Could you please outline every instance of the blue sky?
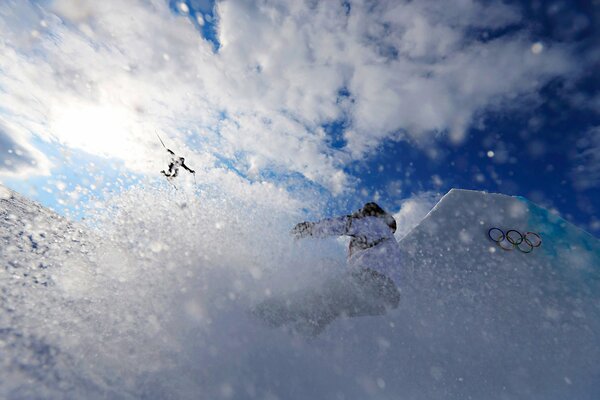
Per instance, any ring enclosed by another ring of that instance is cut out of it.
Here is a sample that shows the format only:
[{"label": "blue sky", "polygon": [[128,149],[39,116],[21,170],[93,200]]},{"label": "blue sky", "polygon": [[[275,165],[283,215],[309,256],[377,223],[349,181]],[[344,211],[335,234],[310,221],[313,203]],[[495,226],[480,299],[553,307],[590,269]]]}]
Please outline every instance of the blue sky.
[{"label": "blue sky", "polygon": [[[372,199],[398,214],[409,201],[429,208],[440,195],[455,187],[521,195],[550,209],[599,237],[600,233],[600,106],[598,69],[600,50],[593,40],[598,34],[598,6],[591,2],[377,1],[329,1],[325,2],[164,0],[119,2],[115,1],[4,1],[0,7],[0,161],[0,182],[64,212],[75,211],[91,198],[141,182],[157,186],[167,159],[155,136],[156,131],[197,170],[199,184],[220,186],[228,195],[246,197],[320,215],[349,211]],[[181,177],[189,185],[191,177]]]}]

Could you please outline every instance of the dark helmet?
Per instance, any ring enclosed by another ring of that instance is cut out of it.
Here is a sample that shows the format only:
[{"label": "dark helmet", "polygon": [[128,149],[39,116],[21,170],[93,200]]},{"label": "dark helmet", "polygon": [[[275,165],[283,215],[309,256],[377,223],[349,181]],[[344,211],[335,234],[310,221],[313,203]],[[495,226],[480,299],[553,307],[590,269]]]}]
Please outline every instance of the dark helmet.
[{"label": "dark helmet", "polygon": [[364,205],[361,209],[353,213],[350,217],[357,218],[362,218],[371,216],[383,218],[385,222],[390,228],[395,233],[397,226],[396,222],[393,216],[382,209],[379,205],[374,202],[369,202]]}]

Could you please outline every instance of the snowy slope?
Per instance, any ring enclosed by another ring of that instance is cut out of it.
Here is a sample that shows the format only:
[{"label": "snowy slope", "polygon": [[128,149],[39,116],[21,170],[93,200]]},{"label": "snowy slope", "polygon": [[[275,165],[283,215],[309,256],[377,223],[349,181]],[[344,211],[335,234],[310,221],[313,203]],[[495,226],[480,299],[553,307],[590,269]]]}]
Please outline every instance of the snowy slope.
[{"label": "snowy slope", "polygon": [[[85,239],[82,231],[58,215],[0,186],[3,195],[0,199],[0,284],[1,295],[0,310],[0,397],[26,398],[35,394],[22,385],[30,379],[40,386],[58,387],[59,376],[73,367],[73,360],[60,349],[47,335],[48,328],[53,322],[52,317],[53,311],[60,303],[53,276],[64,266],[59,260],[83,258],[87,252],[83,243]],[[70,368],[64,367],[70,363]]]},{"label": "snowy slope", "polygon": [[[113,241],[104,239],[92,233],[85,227],[74,223],[0,185],[1,194],[0,202],[0,399],[64,398],[139,398],[138,384],[131,379],[161,367],[156,365],[170,345],[163,345],[155,319],[147,315],[149,299],[163,292],[158,289],[148,290],[150,285],[142,278],[134,280],[124,267],[131,265],[128,255]],[[166,301],[153,309],[158,313],[168,305]]]},{"label": "snowy slope", "polygon": [[[402,298],[400,307],[386,316],[336,320],[319,338],[309,340],[263,325],[248,312],[248,306],[276,292],[284,292],[344,269],[344,251],[336,241],[293,242],[287,233],[295,217],[235,202],[207,191],[192,200],[182,194],[142,187],[110,201],[87,228],[77,226],[13,192],[0,198],[0,398],[17,399],[28,398],[327,399],[594,399],[600,389],[600,245],[596,239],[523,199],[461,190],[451,190],[416,228],[401,241],[405,264],[400,267]],[[491,226],[541,233],[544,243],[529,254],[501,251],[486,236]]]}]

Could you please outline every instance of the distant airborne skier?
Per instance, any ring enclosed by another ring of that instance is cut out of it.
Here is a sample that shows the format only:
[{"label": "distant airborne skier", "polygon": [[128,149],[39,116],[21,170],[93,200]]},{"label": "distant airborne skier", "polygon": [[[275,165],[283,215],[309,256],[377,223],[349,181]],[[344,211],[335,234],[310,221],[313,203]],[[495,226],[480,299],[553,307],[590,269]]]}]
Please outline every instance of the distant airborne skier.
[{"label": "distant airborne skier", "polygon": [[191,173],[195,175],[195,171],[188,167],[185,163],[184,157],[180,157],[176,156],[174,152],[166,147],[164,143],[158,134],[158,132],[156,132],[157,137],[162,145],[167,151],[170,154],[171,158],[170,162],[168,166],[168,171],[162,170],[161,172],[166,178],[171,179],[177,177],[180,167],[182,167]]},{"label": "distant airborne skier", "polygon": [[359,210],[350,215],[322,220],[318,222],[303,222],[296,225],[291,232],[297,239],[309,237],[322,238],[330,236],[350,236],[348,255],[348,272],[345,276],[330,279],[317,288],[294,294],[285,298],[271,298],[258,305],[253,312],[272,326],[290,325],[298,332],[312,336],[319,334],[327,325],[341,315],[350,317],[382,315],[389,309],[398,308],[400,294],[395,280],[400,262],[399,246],[394,236],[396,228],[395,218],[373,202],[366,204]]},{"label": "distant airborne skier", "polygon": [[182,167],[191,173],[195,175],[195,171],[188,167],[185,163],[184,157],[177,157],[173,151],[167,148],[166,150],[172,155],[171,160],[168,166],[168,171],[162,170],[161,173],[168,178],[174,178],[178,175],[179,167]]}]

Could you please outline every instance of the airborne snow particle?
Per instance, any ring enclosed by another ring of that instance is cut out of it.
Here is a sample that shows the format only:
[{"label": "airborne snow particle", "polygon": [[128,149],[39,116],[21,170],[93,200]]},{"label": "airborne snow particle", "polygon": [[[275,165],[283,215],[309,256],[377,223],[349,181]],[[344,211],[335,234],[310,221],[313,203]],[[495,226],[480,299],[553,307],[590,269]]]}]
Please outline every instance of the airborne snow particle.
[{"label": "airborne snow particle", "polygon": [[378,337],[380,338],[377,338],[377,343],[380,348],[380,349],[385,350],[389,349],[391,347],[391,343],[386,339],[382,337]]},{"label": "airborne snow particle", "polygon": [[196,19],[199,25],[202,26],[205,24],[204,18],[203,18],[202,14],[197,14]]},{"label": "airborne snow particle", "polygon": [[5,199],[9,199],[11,198],[11,194],[9,190],[1,186],[0,187],[0,200]]},{"label": "airborne snow particle", "polygon": [[544,47],[542,43],[540,42],[535,42],[531,47],[531,52],[536,55],[541,53],[544,49]]},{"label": "airborne snow particle", "polygon": [[162,251],[165,247],[162,242],[157,241],[153,241],[155,242],[150,243],[150,250],[155,253],[158,253]]},{"label": "airborne snow particle", "polygon": [[189,12],[189,8],[188,5],[184,2],[179,2],[178,5],[179,10],[183,13],[186,14],[190,13]]},{"label": "airborne snow particle", "polygon": [[572,384],[572,382],[569,378],[565,376],[564,379],[567,384],[570,385]]},{"label": "airborne snow particle", "polygon": [[56,181],[55,185],[56,187],[59,191],[63,191],[65,190],[67,186],[66,183],[65,183],[61,181]]},{"label": "airborne snow particle", "polygon": [[490,158],[493,158],[495,154],[494,151],[490,150],[487,152],[487,156]]}]

